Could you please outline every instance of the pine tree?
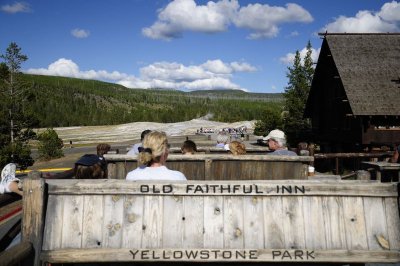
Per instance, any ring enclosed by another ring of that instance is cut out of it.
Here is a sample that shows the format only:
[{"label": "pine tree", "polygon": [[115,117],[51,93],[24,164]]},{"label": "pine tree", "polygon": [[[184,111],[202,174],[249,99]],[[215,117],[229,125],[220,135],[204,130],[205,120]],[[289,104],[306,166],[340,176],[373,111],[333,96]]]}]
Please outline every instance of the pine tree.
[{"label": "pine tree", "polygon": [[21,64],[29,58],[21,53],[21,49],[16,43],[12,42],[7,49],[5,54],[0,55],[0,58],[5,61],[1,63],[0,70],[0,99],[1,103],[0,138],[0,167],[12,161],[18,164],[23,168],[32,165],[33,161],[30,155],[30,149],[28,145],[28,141],[36,136],[31,129],[32,122],[36,120],[30,114],[29,107],[25,104],[31,95],[26,85],[20,81],[20,72]]},{"label": "pine tree", "polygon": [[310,120],[302,118],[304,111],[311,85],[312,78],[314,73],[312,58],[311,59],[312,49],[310,42],[307,43],[307,52],[302,66],[300,52],[296,50],[293,66],[289,67],[287,76],[289,80],[288,85],[285,89],[285,115],[283,123],[283,128],[287,136],[289,144],[294,145],[302,141],[309,141],[311,128]]}]

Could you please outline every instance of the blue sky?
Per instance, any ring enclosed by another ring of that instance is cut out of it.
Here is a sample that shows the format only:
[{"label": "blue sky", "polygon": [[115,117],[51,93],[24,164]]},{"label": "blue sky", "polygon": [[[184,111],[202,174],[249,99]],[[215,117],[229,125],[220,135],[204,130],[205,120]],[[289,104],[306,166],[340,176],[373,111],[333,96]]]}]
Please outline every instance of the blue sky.
[{"label": "blue sky", "polygon": [[16,42],[29,59],[22,66],[23,71],[28,73],[94,79],[117,83],[128,87],[143,88],[170,88],[183,90],[220,89],[240,89],[252,92],[283,92],[287,82],[287,69],[296,50],[302,51],[309,40],[314,48],[313,56],[316,62],[322,41],[317,32],[400,32],[400,1],[362,0],[307,0],[295,1],[227,0],[211,1],[189,0],[56,0],[14,1],[0,0],[0,51],[3,55],[10,42]]}]

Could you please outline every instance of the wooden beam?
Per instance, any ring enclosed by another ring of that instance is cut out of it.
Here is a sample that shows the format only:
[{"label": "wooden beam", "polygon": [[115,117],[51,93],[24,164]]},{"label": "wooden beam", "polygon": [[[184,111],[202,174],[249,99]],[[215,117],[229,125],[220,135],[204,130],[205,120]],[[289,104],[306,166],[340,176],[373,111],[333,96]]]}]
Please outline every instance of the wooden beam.
[{"label": "wooden beam", "polygon": [[345,263],[400,262],[400,252],[380,250],[373,251],[355,250],[300,250],[266,249],[243,250],[235,249],[144,249],[140,250],[122,249],[97,249],[64,249],[53,251],[46,251],[42,252],[41,258],[43,262],[56,263],[68,262],[68,263],[91,262],[154,262],[160,261],[169,262],[242,262],[309,262],[341,262]]},{"label": "wooden beam", "polygon": [[45,189],[45,184],[44,179],[34,179],[31,177],[36,177],[39,175],[35,172],[28,173],[28,178],[24,179],[23,198],[23,215],[22,220],[23,224],[22,229],[22,237],[23,241],[32,243],[35,255],[33,266],[40,266],[39,257],[40,253],[42,244],[42,240],[44,224],[44,217],[45,213],[44,208],[45,201],[44,197]]},{"label": "wooden beam", "polygon": [[[245,155],[237,156],[230,154],[200,154],[188,155],[176,154],[172,154],[168,156],[167,161],[203,161],[208,159],[214,161],[222,161],[226,160],[233,161],[257,161],[261,160],[266,161],[285,161],[308,162],[313,162],[313,156],[299,156],[267,155]],[[137,161],[137,157],[121,154],[104,154],[105,159],[110,162],[119,161]]]},{"label": "wooden beam", "polygon": [[[283,180],[265,181],[257,180],[255,185],[255,180],[237,181],[189,181],[185,182],[173,181],[127,181],[123,180],[100,179],[96,180],[47,180],[49,195],[101,195],[105,194],[114,195],[162,195],[189,196],[193,195],[204,196],[216,195],[221,196],[225,195],[234,196],[250,195],[267,196],[282,195],[281,191],[276,187],[288,187],[299,186],[304,187],[305,193],[297,196],[311,195],[348,196],[394,197],[398,197],[398,192],[396,184],[390,183],[350,181],[334,182],[324,180],[319,182],[304,180]],[[252,191],[247,193],[243,191],[248,190],[251,185]],[[257,190],[254,186],[257,185]]]}]

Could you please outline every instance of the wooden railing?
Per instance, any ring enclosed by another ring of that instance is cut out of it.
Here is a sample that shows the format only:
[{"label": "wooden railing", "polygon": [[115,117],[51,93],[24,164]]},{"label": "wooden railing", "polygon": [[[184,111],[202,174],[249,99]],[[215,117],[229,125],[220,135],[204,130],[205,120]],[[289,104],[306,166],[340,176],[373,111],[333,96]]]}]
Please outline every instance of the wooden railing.
[{"label": "wooden railing", "polygon": [[[247,155],[235,156],[233,155],[211,154],[180,155],[170,154],[166,164],[168,168],[180,171],[190,180],[270,180],[293,179],[307,179],[308,171],[308,165],[313,162],[313,157],[307,156],[283,156],[261,155]],[[109,178],[118,179],[125,179],[127,173],[138,166],[136,156],[120,155],[111,155],[105,154],[108,165],[108,174]]]},{"label": "wooden railing", "polygon": [[[383,160],[392,156],[394,152],[375,152],[377,153],[371,152],[373,153],[320,153],[314,154],[314,160],[316,165],[321,161],[333,161],[334,168],[333,169],[335,174],[339,174],[344,168],[340,166],[344,161],[348,163],[347,167],[352,169],[350,170],[357,170],[361,169],[361,161],[366,160],[372,160],[374,159],[379,160]],[[352,164],[353,165],[349,165],[349,163]]]}]

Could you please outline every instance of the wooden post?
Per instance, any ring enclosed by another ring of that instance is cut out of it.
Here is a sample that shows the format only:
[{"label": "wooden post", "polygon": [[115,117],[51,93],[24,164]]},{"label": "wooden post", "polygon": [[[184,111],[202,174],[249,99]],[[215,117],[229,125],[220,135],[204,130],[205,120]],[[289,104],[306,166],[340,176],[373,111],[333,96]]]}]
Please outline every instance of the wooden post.
[{"label": "wooden post", "polygon": [[22,223],[23,221],[22,230],[22,240],[32,243],[34,251],[34,259],[32,265],[39,266],[40,264],[40,254],[42,243],[42,238],[44,226],[44,219],[45,213],[44,206],[45,186],[45,182],[42,178],[37,179],[40,175],[40,173],[35,171],[28,174],[28,178],[24,180],[23,193],[23,210]]},{"label": "wooden post", "polygon": [[212,160],[210,159],[205,159],[204,172],[204,180],[211,180],[212,176],[211,178],[211,172]]}]

